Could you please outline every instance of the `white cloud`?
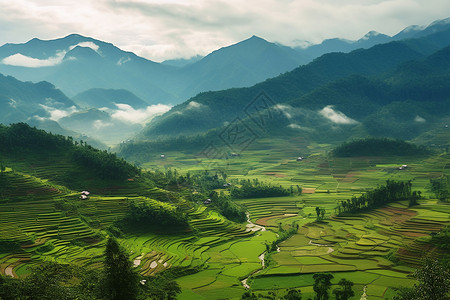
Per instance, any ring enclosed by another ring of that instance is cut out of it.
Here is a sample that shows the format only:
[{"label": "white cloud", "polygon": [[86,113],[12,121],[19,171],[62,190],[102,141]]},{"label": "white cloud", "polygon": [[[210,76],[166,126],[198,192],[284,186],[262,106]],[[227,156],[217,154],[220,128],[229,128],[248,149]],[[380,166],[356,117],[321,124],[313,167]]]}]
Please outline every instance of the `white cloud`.
[{"label": "white cloud", "polygon": [[292,114],[293,108],[291,106],[287,105],[278,104],[274,106],[274,108],[279,110],[284,114],[286,118],[291,119],[292,119]]},{"label": "white cloud", "polygon": [[93,50],[97,52],[99,52],[99,46],[93,42],[89,41],[85,41],[87,42],[81,42],[76,45],[73,45],[69,47],[69,50],[71,50],[78,46],[83,47],[91,48]]},{"label": "white cloud", "polygon": [[186,110],[195,109],[199,109],[203,107],[204,105],[195,101],[190,101],[192,102],[189,102],[186,108]]},{"label": "white cloud", "polygon": [[[23,55],[24,54],[18,53],[14,54],[3,59],[0,63],[7,65],[24,67],[33,68],[45,67],[49,67],[61,64],[68,50],[61,50],[56,53],[55,56],[44,59],[39,59]],[[87,42],[82,42],[75,45],[70,46],[69,50],[71,50],[78,46],[83,47],[88,47],[99,53],[99,46],[92,42],[86,41]],[[68,57],[67,59],[73,60],[77,58],[73,57]]]},{"label": "white cloud", "polygon": [[114,125],[113,123],[105,122],[104,122],[101,120],[95,120],[93,123],[94,128],[98,130],[101,129],[105,129],[103,128],[109,127]]},{"label": "white cloud", "polygon": [[18,53],[4,58],[1,62],[6,65],[25,67],[33,68],[44,67],[48,67],[57,65],[61,63],[66,53],[65,51],[61,51],[56,54],[56,56],[45,59],[40,59],[34,58]]},{"label": "white cloud", "polygon": [[319,114],[336,124],[354,124],[358,123],[357,121],[352,119],[348,117],[343,113],[339,111],[334,110],[332,105],[328,105],[321,110],[320,109]]},{"label": "white cloud", "polygon": [[422,117],[421,117],[418,115],[417,115],[414,120],[416,122],[420,123],[424,123],[427,121]]},{"label": "white cloud", "polygon": [[57,121],[62,118],[70,115],[78,111],[76,107],[74,106],[70,107],[66,109],[57,109],[53,107],[48,106],[41,104],[39,105],[46,110],[50,115],[49,119],[55,121]]},{"label": "white cloud", "polygon": [[112,118],[118,120],[134,124],[143,124],[149,121],[156,116],[161,115],[171,109],[171,106],[166,105],[162,104],[151,105],[146,108],[142,109],[135,109],[127,104],[122,104],[118,103],[120,104],[116,104],[117,109],[105,109],[110,113]]},{"label": "white cloud", "polygon": [[314,130],[308,127],[301,126],[297,124],[293,123],[292,123],[288,125],[289,128],[301,130],[308,131],[312,131]]}]

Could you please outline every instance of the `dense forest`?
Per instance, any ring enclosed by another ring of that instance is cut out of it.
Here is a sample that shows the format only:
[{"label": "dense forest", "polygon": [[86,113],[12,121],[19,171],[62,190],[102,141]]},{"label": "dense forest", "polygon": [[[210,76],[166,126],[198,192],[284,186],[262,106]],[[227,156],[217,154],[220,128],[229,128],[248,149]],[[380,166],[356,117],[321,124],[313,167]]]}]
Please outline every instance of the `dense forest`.
[{"label": "dense forest", "polygon": [[30,155],[37,155],[62,159],[67,159],[72,162],[83,166],[97,176],[103,179],[116,179],[123,180],[140,174],[140,169],[117,157],[115,153],[110,153],[105,150],[101,151],[92,147],[83,141],[74,141],[72,137],[68,137],[53,134],[31,127],[25,123],[16,123],[9,126],[0,125],[0,139],[2,142],[0,145],[0,153],[19,160]]},{"label": "dense forest", "polygon": [[416,145],[400,140],[396,140],[385,138],[366,138],[343,143],[331,152],[332,156],[341,157],[375,156],[404,156],[425,155],[430,153],[425,147]]}]

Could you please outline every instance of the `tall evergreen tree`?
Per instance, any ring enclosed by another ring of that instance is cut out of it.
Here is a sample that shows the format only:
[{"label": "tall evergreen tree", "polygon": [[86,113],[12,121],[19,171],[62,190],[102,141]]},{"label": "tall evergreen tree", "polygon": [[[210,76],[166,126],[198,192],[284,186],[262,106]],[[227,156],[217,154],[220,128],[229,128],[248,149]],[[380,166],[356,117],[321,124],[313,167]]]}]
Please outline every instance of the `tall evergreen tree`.
[{"label": "tall evergreen tree", "polygon": [[117,300],[128,300],[136,299],[138,294],[138,288],[139,280],[138,275],[134,270],[131,262],[124,249],[120,246],[115,238],[109,238],[106,245],[105,254],[105,292],[108,299]]}]

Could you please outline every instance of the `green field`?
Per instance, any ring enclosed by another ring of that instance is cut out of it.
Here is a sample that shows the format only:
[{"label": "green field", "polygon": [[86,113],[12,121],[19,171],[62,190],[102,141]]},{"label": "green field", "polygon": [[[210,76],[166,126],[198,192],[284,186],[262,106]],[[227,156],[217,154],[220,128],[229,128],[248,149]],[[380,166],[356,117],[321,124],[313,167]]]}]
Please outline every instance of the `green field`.
[{"label": "green field", "polygon": [[[192,153],[167,153],[164,161],[158,158],[143,165],[148,170],[175,168],[181,173],[201,171],[204,163],[226,172],[229,179],[255,179],[287,188],[298,185],[303,188],[303,194],[294,196],[235,200],[249,212],[251,222],[266,228],[255,232],[248,229],[245,223],[239,224],[229,221],[208,206],[179,198],[177,204],[188,214],[191,231],[173,234],[164,234],[142,230],[124,235],[118,240],[128,251],[137,269],[143,275],[150,276],[173,267],[185,267],[199,271],[176,279],[182,290],[179,299],[210,299],[239,298],[246,291],[241,281],[245,279],[252,290],[263,294],[271,290],[282,290],[292,287],[300,287],[304,296],[312,296],[313,272],[330,272],[334,273],[333,285],[342,277],[354,282],[355,299],[359,299],[365,285],[370,299],[382,299],[393,296],[393,288],[414,284],[410,274],[420,264],[423,253],[439,256],[441,252],[429,243],[430,232],[436,232],[449,224],[450,205],[436,200],[428,188],[429,180],[449,173],[450,155],[437,154],[426,157],[380,157],[332,158],[327,155],[331,145],[293,146],[293,142],[261,140],[239,156],[225,160],[202,160]],[[27,168],[13,165],[1,174],[1,179],[12,188],[0,200],[0,225],[2,229],[0,260],[0,273],[14,276],[26,276],[31,265],[44,261],[76,264],[94,268],[101,267],[107,229],[125,215],[129,200],[143,201],[152,205],[171,205],[169,191],[156,188],[144,189],[130,181],[112,194],[98,190],[86,200],[79,199],[79,192],[52,183],[52,171],[46,174],[44,165],[36,165],[32,176],[23,171]],[[424,197],[418,206],[409,208],[406,202],[397,202],[378,209],[350,216],[336,216],[335,209],[339,201],[352,198],[388,180],[412,180],[413,190],[421,190]],[[288,239],[278,244],[279,252],[271,253],[263,269],[261,256],[266,250],[266,245],[276,240],[280,226],[286,229],[294,222],[300,226],[298,232]],[[325,208],[325,221],[316,223],[315,206]],[[409,169],[399,171],[396,167],[407,164]],[[307,158],[302,161],[295,161],[300,154]]]}]

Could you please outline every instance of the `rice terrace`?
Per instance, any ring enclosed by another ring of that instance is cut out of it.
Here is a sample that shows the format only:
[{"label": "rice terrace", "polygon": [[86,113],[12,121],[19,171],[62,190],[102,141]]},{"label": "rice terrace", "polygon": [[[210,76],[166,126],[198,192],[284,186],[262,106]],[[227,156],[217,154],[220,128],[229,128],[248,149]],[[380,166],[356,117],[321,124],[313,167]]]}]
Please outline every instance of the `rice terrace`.
[{"label": "rice terrace", "polygon": [[[449,176],[449,153],[406,156],[366,156],[338,157],[328,152],[329,145],[313,145],[308,148],[309,155],[299,162],[293,153],[272,149],[270,159],[257,147],[266,145],[264,139],[238,157],[215,161],[216,172],[206,176],[204,170],[193,170],[192,166],[198,158],[189,153],[172,152],[147,163],[144,168],[158,170],[140,174],[111,187],[100,181],[93,186],[87,197],[81,197],[76,185],[85,185],[86,166],[76,167],[68,156],[55,150],[62,158],[51,167],[36,162],[46,155],[39,151],[29,156],[16,155],[4,160],[5,167],[1,174],[2,188],[2,202],[0,206],[2,236],[1,273],[15,277],[27,276],[35,265],[45,261],[96,269],[102,266],[106,236],[113,235],[127,251],[134,268],[141,276],[149,278],[167,270],[179,272],[173,277],[181,290],[178,299],[205,299],[240,298],[247,289],[258,295],[283,295],[288,289],[297,288],[305,297],[313,297],[314,273],[330,272],[334,277],[331,283],[335,286],[342,277],[353,282],[356,300],[364,293],[368,299],[383,299],[395,296],[395,288],[412,286],[416,281],[411,275],[416,267],[420,266],[425,255],[433,257],[448,256],[448,251],[436,242],[436,237],[447,233],[449,205],[436,198],[436,191],[432,191],[430,181]],[[404,199],[355,213],[338,213],[338,205],[352,198],[360,196],[376,187],[384,186],[387,182],[410,182],[414,190],[423,191],[414,206]],[[148,232],[151,223],[123,224],[129,208],[143,203],[157,210],[176,210],[185,214],[189,229],[167,230],[158,227]],[[247,220],[231,221],[221,214],[217,202],[247,185],[252,186],[278,187],[286,196],[235,198],[235,205],[245,208]],[[71,189],[59,184],[67,180],[61,175],[69,170],[80,179]],[[205,202],[201,189],[209,183],[215,188],[209,194],[211,202]],[[156,183],[149,185],[150,178]],[[67,144],[60,147],[74,147]]]}]

